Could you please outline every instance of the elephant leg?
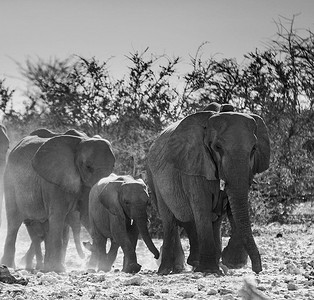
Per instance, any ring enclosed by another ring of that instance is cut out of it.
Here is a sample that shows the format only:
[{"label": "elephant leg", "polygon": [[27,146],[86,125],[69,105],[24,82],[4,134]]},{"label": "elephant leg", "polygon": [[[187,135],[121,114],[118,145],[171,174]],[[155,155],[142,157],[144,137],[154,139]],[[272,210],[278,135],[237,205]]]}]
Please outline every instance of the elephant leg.
[{"label": "elephant leg", "polygon": [[208,222],[208,220],[204,221],[205,216],[206,217],[205,213],[204,215],[200,212],[198,212],[201,218],[196,217],[196,222],[197,234],[200,242],[199,243],[200,254],[199,257],[199,266],[194,270],[197,272],[216,273],[220,273],[219,264],[218,266],[220,254],[218,257],[218,248],[215,244],[215,240],[213,232],[213,228],[212,221]]},{"label": "elephant leg", "polygon": [[193,222],[186,222],[182,223],[182,225],[186,232],[188,236],[190,247],[190,252],[189,256],[186,262],[194,268],[198,267],[199,263],[199,249],[197,235],[196,229],[195,222],[191,221]]},{"label": "elephant leg", "polygon": [[87,264],[88,268],[96,269],[99,265],[103,264],[101,261],[101,252],[104,252],[106,256],[106,246],[107,238],[104,237],[100,232],[94,221],[91,217],[90,222],[90,233],[92,240],[92,244],[89,243],[84,243],[86,248],[88,244],[90,244],[89,248],[87,248],[91,251],[91,255],[89,260]]},{"label": "elephant leg", "polygon": [[110,249],[107,255],[107,265],[110,266],[110,270],[117,256],[118,248],[119,250],[119,246],[112,238],[111,240],[111,244]]},{"label": "elephant leg", "polygon": [[222,251],[222,245],[221,230],[221,226],[223,218],[222,216],[219,216],[217,220],[213,222],[213,226],[214,238],[216,249],[216,256],[220,259]]},{"label": "elephant leg", "polygon": [[108,256],[106,248],[107,248],[107,238],[102,236],[103,237],[98,238],[96,242],[98,251],[98,271],[102,271],[107,272],[111,270],[111,264],[109,267],[108,262]]},{"label": "elephant leg", "polygon": [[7,197],[6,201],[7,223],[7,233],[5,242],[3,255],[1,260],[1,264],[3,264],[9,267],[11,267],[15,268],[15,261],[14,263],[16,247],[15,249],[15,247],[17,235],[19,229],[23,221],[22,217],[17,208],[15,204],[15,199],[11,199],[7,193]]},{"label": "elephant leg", "polygon": [[121,247],[124,254],[123,264],[123,268],[122,271],[128,273],[136,273],[140,271],[141,267],[141,265],[137,263],[137,260],[136,253],[134,249],[134,241],[131,241],[130,237],[128,232],[124,229],[122,224],[120,224],[120,221],[117,217],[117,219],[114,224],[115,224],[116,229],[113,233],[112,231],[113,237],[113,238]]},{"label": "elephant leg", "polygon": [[44,267],[44,271],[48,272],[52,271],[59,272],[64,272],[65,270],[63,263],[62,265],[63,257],[63,241],[62,236],[63,238],[64,222],[65,218],[64,214],[58,213],[60,214],[54,214],[49,217],[49,230],[47,234],[47,238],[45,240],[45,248]]},{"label": "elephant leg", "polygon": [[80,214],[79,211],[73,211],[69,213],[66,218],[66,224],[67,222],[70,226],[72,230],[74,242],[76,247],[76,249],[80,258],[82,259],[85,257],[81,244],[80,236],[81,228]]},{"label": "elephant leg", "polygon": [[140,271],[141,267],[141,265],[137,263],[137,258],[136,253],[135,253],[133,244],[129,241],[130,242],[123,242],[121,245],[122,251],[123,249],[124,257],[123,267],[122,271],[128,273],[136,273]]},{"label": "elephant leg", "polygon": [[132,246],[135,252],[136,248],[138,239],[139,232],[138,228],[135,223],[133,223],[128,230],[128,232]]},{"label": "elephant leg", "polygon": [[[95,245],[93,241],[93,244],[91,246],[91,250],[90,248],[91,254],[91,255],[87,263],[87,268],[92,269],[96,269],[96,268],[98,264],[99,259],[98,254],[98,250],[97,250]],[[85,247],[87,247],[86,245]]]},{"label": "elephant leg", "polygon": [[178,231],[178,226],[173,213],[169,210],[157,189],[156,190],[156,194],[158,202],[158,209],[162,220],[163,232],[163,243],[162,248],[161,263],[157,272],[162,275],[167,275],[175,270],[176,250],[178,250],[179,246],[180,239]]},{"label": "elephant leg", "polygon": [[41,242],[37,244],[35,248],[36,262],[36,269],[39,270],[43,270],[44,268],[44,260],[41,248]]},{"label": "elephant leg", "polygon": [[32,269],[33,267],[33,259],[35,255],[36,257],[36,269],[40,269],[39,270],[43,269],[43,257],[41,248],[41,244],[44,239],[46,234],[45,223],[43,223],[35,221],[31,221],[29,222],[25,221],[25,224],[32,242],[31,243],[30,247],[25,256],[26,258],[26,269]]},{"label": "elephant leg", "polygon": [[215,242],[215,238],[212,213],[213,209],[211,200],[214,196],[211,191],[206,179],[195,177],[191,178],[185,178],[183,184],[186,184],[187,189],[191,191],[197,191],[197,193],[189,193],[190,203],[194,217],[199,247],[199,266],[194,270],[196,271],[221,274],[219,267],[220,252],[219,247]]},{"label": "elephant leg", "polygon": [[234,219],[231,212],[230,206],[228,204],[227,209],[227,213],[228,217],[231,227],[231,236],[229,240],[228,245],[223,249],[222,256],[222,263],[231,269],[236,269],[241,268],[247,264],[248,256],[248,254],[244,247],[239,233],[237,230]]},{"label": "elephant leg", "polygon": [[70,228],[68,224],[64,224],[63,232],[62,245],[62,264],[66,263],[65,262],[66,252],[69,240],[69,230]]},{"label": "elephant leg", "polygon": [[176,233],[175,231],[174,242],[174,255],[175,257],[174,262],[173,273],[180,273],[185,270],[185,257],[181,242],[179,230],[179,228],[178,227]]},{"label": "elephant leg", "polygon": [[25,255],[22,259],[23,263],[25,260],[25,266],[26,270],[32,270],[33,268],[33,260],[35,256],[35,247],[33,242],[31,242],[31,244],[28,250]]}]

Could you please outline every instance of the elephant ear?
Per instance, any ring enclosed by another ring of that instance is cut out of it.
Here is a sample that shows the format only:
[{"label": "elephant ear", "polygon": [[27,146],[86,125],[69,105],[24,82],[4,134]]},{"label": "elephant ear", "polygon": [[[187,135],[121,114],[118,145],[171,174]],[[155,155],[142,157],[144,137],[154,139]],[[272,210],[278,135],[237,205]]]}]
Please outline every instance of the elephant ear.
[{"label": "elephant ear", "polygon": [[107,183],[101,191],[99,195],[99,200],[110,213],[120,218],[121,218],[125,219],[125,215],[122,207],[119,200],[119,192],[121,185],[125,182],[123,181],[113,181],[115,182],[111,182]]},{"label": "elephant ear", "polygon": [[81,178],[78,170],[75,164],[75,157],[76,149],[81,141],[81,138],[70,136],[58,136],[50,139],[44,143],[36,152],[32,160],[32,165],[35,171],[43,178],[49,182],[55,184],[67,192],[72,193],[76,193],[80,192],[81,186]]},{"label": "elephant ear", "polygon": [[173,131],[169,138],[168,147],[166,156],[169,163],[172,163],[175,168],[188,175],[197,176],[202,176],[207,178],[207,180],[217,180],[216,175],[216,166],[210,152],[204,142],[205,133],[205,129],[207,121],[216,112],[207,111],[205,112],[199,112],[187,117],[180,122]]},{"label": "elephant ear", "polygon": [[250,115],[255,119],[257,126],[256,134],[257,138],[257,148],[254,157],[253,174],[260,173],[268,169],[270,161],[270,142],[267,128],[263,120],[260,116],[253,114]]}]

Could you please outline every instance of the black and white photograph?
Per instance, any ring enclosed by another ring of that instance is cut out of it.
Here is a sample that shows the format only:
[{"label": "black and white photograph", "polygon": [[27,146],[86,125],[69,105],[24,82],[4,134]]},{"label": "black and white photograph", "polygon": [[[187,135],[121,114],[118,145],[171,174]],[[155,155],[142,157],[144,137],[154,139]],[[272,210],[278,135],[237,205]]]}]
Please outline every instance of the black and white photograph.
[{"label": "black and white photograph", "polygon": [[209,300],[314,300],[314,0],[158,0],[0,0],[0,300],[178,300],[182,299]]}]

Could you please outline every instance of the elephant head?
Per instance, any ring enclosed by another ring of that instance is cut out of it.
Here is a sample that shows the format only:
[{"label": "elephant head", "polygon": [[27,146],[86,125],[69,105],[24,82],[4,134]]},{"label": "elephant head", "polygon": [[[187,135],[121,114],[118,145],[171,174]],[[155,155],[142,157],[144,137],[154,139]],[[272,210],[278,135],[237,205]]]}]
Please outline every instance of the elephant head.
[{"label": "elephant head", "polygon": [[159,252],[152,241],[147,226],[148,219],[147,216],[147,207],[149,199],[147,188],[144,182],[140,179],[136,180],[128,176],[124,176],[121,178],[117,177],[115,181],[108,183],[99,196],[100,201],[110,213],[120,218],[122,223],[125,223],[127,219],[135,221],[135,222],[142,237],[149,250],[153,253],[156,259],[159,257]]},{"label": "elephant head", "polygon": [[80,136],[61,135],[48,139],[37,151],[32,160],[32,166],[39,175],[48,181],[57,185],[64,190],[70,193],[77,193],[81,192],[83,186],[90,188],[102,178],[109,175],[113,170],[115,159],[110,142],[104,139],[85,138]]},{"label": "elephant head", "polygon": [[261,272],[261,263],[260,256],[252,235],[249,217],[248,190],[253,178],[254,174],[262,172],[268,168],[270,157],[270,144],[266,126],[263,121],[259,116],[240,113],[230,111],[217,113],[208,111],[206,112],[200,112],[189,116],[177,124],[170,137],[168,151],[166,155],[168,162],[171,162],[176,169],[185,174],[193,176],[201,176],[212,182],[216,182],[219,191],[219,183],[223,181],[237,229],[239,232],[245,249],[251,258],[252,264],[252,269],[256,272]]}]

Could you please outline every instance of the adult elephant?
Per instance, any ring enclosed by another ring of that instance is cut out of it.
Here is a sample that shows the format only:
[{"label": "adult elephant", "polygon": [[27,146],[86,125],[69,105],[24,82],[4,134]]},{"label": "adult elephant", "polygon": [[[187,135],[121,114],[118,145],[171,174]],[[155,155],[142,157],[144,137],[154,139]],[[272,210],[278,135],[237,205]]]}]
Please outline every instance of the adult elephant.
[{"label": "adult elephant", "polygon": [[89,190],[99,179],[109,175],[113,170],[115,159],[110,142],[104,139],[96,138],[89,138],[85,136],[63,135],[49,137],[35,134],[26,137],[19,142],[11,152],[9,156],[4,176],[4,181],[6,208],[8,223],[7,234],[4,248],[4,252],[1,262],[10,267],[14,267],[15,245],[18,229],[24,220],[33,220],[41,222],[48,221],[48,230],[45,242],[44,270],[60,272],[65,270],[62,261],[62,235],[66,216],[78,205],[81,213],[82,202],[88,202]]},{"label": "adult elephant", "polygon": [[[31,220],[24,221],[25,224],[32,242],[26,254],[22,260],[25,261],[26,269],[32,269],[33,261],[34,256],[36,255],[36,269],[43,269],[43,258],[41,248],[41,243],[45,238],[48,231],[48,221],[43,222]],[[88,214],[88,212],[83,211],[82,206],[80,203],[82,199],[78,202],[77,208],[73,210],[67,215],[65,220],[63,232],[62,255],[62,262],[66,261],[65,260],[66,250],[68,244],[69,238],[69,227],[71,227],[73,234],[74,242],[78,253],[81,258],[85,257],[83,252],[80,238],[81,226],[81,213],[83,216]],[[37,136],[43,138],[51,138],[56,136],[65,135],[71,135],[84,138],[88,137],[84,132],[78,131],[74,129],[70,129],[63,133],[57,133],[45,128],[40,128],[33,131],[28,135],[33,136]],[[77,211],[79,206],[81,208],[81,212]],[[86,229],[89,230],[89,226],[86,226]],[[84,220],[84,216],[82,219]]]},{"label": "adult elephant", "polygon": [[178,262],[175,254],[182,252],[182,248],[177,228],[178,223],[187,229],[191,247],[188,262],[194,266],[196,271],[215,273],[220,273],[219,262],[221,255],[221,245],[220,226],[223,212],[227,210],[233,229],[233,234],[227,247],[222,254],[224,263],[231,266],[238,266],[245,263],[247,252],[251,259],[253,272],[259,273],[262,269],[260,255],[252,234],[249,217],[248,191],[254,175],[268,169],[270,156],[270,144],[266,126],[264,122],[259,116],[233,112],[228,105],[227,112],[206,111],[195,113],[169,126],[155,141],[151,147],[148,156],[148,183],[156,200],[159,213],[162,221],[164,237],[163,244],[163,253],[158,273],[165,274],[177,271]]}]

